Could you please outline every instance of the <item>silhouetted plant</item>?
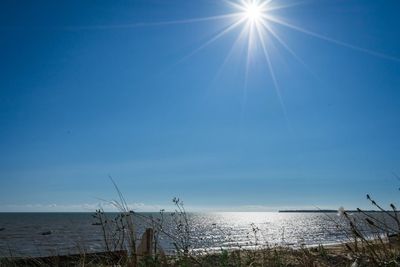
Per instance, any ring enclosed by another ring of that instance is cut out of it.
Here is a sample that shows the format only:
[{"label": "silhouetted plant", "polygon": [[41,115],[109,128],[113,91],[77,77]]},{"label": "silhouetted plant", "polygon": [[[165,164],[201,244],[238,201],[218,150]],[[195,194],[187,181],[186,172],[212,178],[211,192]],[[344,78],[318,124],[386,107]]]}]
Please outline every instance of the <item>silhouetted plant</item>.
[{"label": "silhouetted plant", "polygon": [[338,229],[346,233],[350,242],[344,245],[351,254],[354,261],[359,265],[378,266],[392,264],[396,266],[400,265],[400,253],[399,249],[400,243],[400,228],[399,215],[397,209],[394,204],[390,204],[390,210],[386,210],[367,194],[367,199],[376,210],[375,212],[367,211],[358,208],[353,214],[341,208],[339,214],[342,221],[337,224]]}]

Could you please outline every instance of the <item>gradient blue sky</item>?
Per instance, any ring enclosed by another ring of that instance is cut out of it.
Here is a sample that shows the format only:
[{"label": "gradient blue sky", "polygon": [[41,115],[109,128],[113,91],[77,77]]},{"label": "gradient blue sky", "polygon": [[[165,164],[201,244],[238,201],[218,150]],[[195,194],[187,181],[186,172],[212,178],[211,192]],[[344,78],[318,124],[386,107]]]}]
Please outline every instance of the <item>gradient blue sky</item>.
[{"label": "gradient blue sky", "polygon": [[268,66],[261,53],[253,53],[246,72],[246,52],[239,48],[226,58],[241,29],[236,29],[192,55],[194,51],[233,21],[219,20],[162,25],[155,22],[177,21],[226,14],[233,11],[225,2],[213,0],[138,0],[128,1],[0,1],[0,211],[91,211],[101,199],[113,199],[117,195],[108,177],[113,176],[130,204],[138,210],[153,210],[170,205],[171,198],[179,195],[192,210],[275,210],[281,208],[306,208],[369,207],[364,194],[369,193],[385,204],[398,199],[400,183],[392,173],[400,173],[400,68],[399,0],[353,0],[273,1],[274,4],[297,4],[273,13],[300,27],[361,48],[387,55],[390,59],[317,38],[283,26],[273,25],[275,30],[304,62],[307,67],[301,64],[277,41],[270,38],[267,43],[286,113],[281,104],[269,72]]}]

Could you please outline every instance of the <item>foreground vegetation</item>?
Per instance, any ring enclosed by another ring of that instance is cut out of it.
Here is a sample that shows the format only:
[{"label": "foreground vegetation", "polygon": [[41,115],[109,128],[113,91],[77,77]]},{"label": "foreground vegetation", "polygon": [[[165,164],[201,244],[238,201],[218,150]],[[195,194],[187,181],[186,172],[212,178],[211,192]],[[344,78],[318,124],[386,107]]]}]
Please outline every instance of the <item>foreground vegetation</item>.
[{"label": "foreground vegetation", "polygon": [[[101,210],[97,210],[93,217],[95,221],[94,225],[100,227],[104,242],[105,252],[101,253],[72,255],[41,258],[0,258],[0,266],[130,266],[134,267],[145,266],[263,266],[347,266],[355,267],[362,266],[400,266],[400,221],[396,206],[390,203],[390,210],[385,209],[378,204],[367,194],[367,198],[373,206],[383,216],[376,216],[357,208],[357,212],[350,213],[340,207],[338,216],[327,216],[327,220],[334,221],[336,228],[347,236],[348,240],[342,245],[294,248],[283,246],[270,246],[259,241],[257,237],[258,227],[253,227],[254,240],[252,249],[238,247],[230,250],[222,249],[216,251],[205,248],[201,251],[193,250],[193,241],[191,235],[191,222],[182,202],[176,198],[172,199],[176,208],[175,212],[171,214],[173,226],[169,225],[168,229],[164,227],[164,214],[162,210],[158,218],[149,217],[130,211],[120,191],[116,187],[120,200],[111,202],[121,211],[116,217],[110,218]],[[161,236],[167,237],[172,243],[175,249],[172,255],[165,253],[160,245]],[[148,227],[140,239],[137,231],[134,220],[144,220]]]}]

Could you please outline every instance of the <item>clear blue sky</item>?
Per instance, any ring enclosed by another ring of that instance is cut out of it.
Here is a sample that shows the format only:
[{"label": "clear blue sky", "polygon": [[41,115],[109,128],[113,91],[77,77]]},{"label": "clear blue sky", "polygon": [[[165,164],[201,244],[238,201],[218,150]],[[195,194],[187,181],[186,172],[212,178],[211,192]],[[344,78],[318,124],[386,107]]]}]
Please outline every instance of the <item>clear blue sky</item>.
[{"label": "clear blue sky", "polygon": [[[189,208],[213,210],[275,210],[280,208],[337,207],[369,207],[364,195],[368,192],[387,205],[399,198],[399,182],[392,173],[400,173],[400,36],[399,0],[348,0],[272,1],[269,5],[289,7],[267,12],[269,16],[287,21],[298,29],[271,21],[267,22],[298,57],[294,57],[271,33],[265,36],[264,45],[268,50],[271,66],[267,63],[260,39],[255,40],[248,58],[246,36],[231,50],[243,27],[236,27],[216,40],[212,37],[236,21],[231,17],[180,23],[187,20],[230,14],[236,9],[223,1],[211,0],[138,0],[130,1],[1,1],[0,9],[0,211],[90,210],[101,199],[112,199],[117,196],[107,175],[113,176],[130,204],[141,210],[152,210],[169,205],[173,196],[180,196]],[[271,77],[272,66],[281,98]]]}]

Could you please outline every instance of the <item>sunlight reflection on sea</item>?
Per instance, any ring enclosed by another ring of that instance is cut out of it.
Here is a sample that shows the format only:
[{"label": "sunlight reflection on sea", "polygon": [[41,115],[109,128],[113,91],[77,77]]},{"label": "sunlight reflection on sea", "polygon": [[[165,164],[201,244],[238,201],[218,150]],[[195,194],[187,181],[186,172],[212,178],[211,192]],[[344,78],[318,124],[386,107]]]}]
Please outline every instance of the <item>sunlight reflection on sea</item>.
[{"label": "sunlight reflection on sea", "polygon": [[[206,248],[213,250],[236,248],[250,248],[258,245],[282,245],[296,247],[303,245],[314,245],[336,243],[346,241],[346,236],[343,232],[338,230],[334,221],[338,219],[337,214],[310,213],[246,212],[223,212],[219,213],[194,213],[189,215],[191,243],[191,247],[195,250],[200,250]],[[29,256],[44,256],[49,255],[104,251],[104,244],[100,228],[93,225],[93,218],[91,213],[0,213],[0,228],[6,228],[0,234],[0,256],[18,255]],[[167,252],[172,253],[174,247],[170,238],[164,236],[160,243]],[[165,216],[164,229],[173,232],[175,226],[170,216]],[[137,219],[136,221],[139,237],[147,226],[142,221]],[[146,216],[158,217],[159,213],[140,213]],[[41,235],[47,231],[51,231],[50,235]],[[111,213],[107,215],[111,217],[116,215]]]}]

